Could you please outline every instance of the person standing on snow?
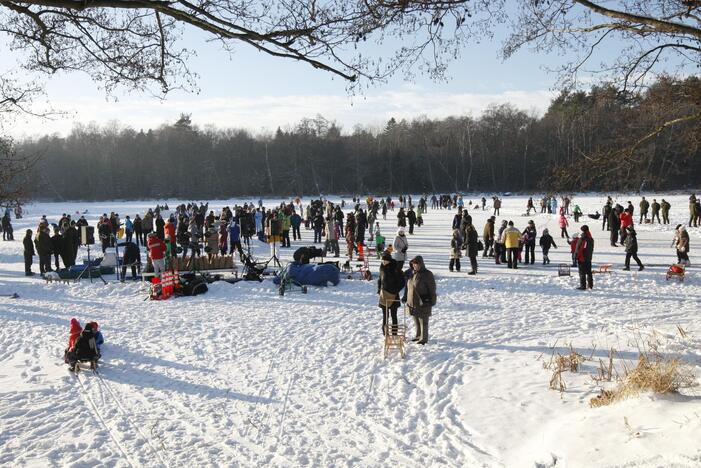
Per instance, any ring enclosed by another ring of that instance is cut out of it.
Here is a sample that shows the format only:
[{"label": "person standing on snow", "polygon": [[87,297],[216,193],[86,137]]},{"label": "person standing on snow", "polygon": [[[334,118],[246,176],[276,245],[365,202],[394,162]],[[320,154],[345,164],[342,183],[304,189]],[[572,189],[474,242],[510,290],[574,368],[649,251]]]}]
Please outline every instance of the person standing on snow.
[{"label": "person standing on snow", "polygon": [[407,295],[406,302],[410,314],[414,319],[416,335],[412,341],[418,342],[418,344],[424,345],[428,342],[429,336],[429,318],[432,314],[432,309],[436,304],[437,300],[435,279],[431,271],[427,270],[421,256],[416,256],[410,263],[412,271],[412,275],[407,282]]},{"label": "person standing on snow", "polygon": [[587,225],[583,225],[581,228],[582,233],[577,242],[575,248],[575,252],[577,260],[580,280],[580,286],[576,289],[584,290],[588,287],[589,289],[593,289],[592,261],[594,245],[594,241]]},{"label": "person standing on snow", "polygon": [[550,260],[548,255],[551,247],[557,248],[555,243],[547,228],[544,228],[539,243],[542,249],[543,257],[543,265],[549,264]]},{"label": "person standing on snow", "polygon": [[393,244],[394,258],[398,265],[398,268],[402,271],[404,263],[406,260],[408,247],[409,247],[408,241],[405,235],[405,231],[403,227],[400,227],[397,232],[397,236],[396,236]]},{"label": "person standing on snow", "polygon": [[460,263],[462,243],[462,237],[459,229],[453,229],[453,235],[451,239],[450,259],[449,266],[449,271],[452,272],[455,270],[459,273],[461,267]]},{"label": "person standing on snow", "polygon": [[632,225],[627,228],[628,232],[624,243],[626,253],[625,262],[625,266],[623,270],[630,271],[630,261],[631,257],[635,260],[639,267],[639,271],[643,271],[644,267],[637,255],[638,248],[637,235]]},{"label": "person standing on snow", "polygon": [[404,275],[396,262],[387,251],[382,254],[378,281],[377,284],[377,290],[379,297],[379,306],[383,312],[382,331],[385,335],[387,331],[387,321],[389,315],[394,327],[392,334],[396,334],[396,327],[398,323],[397,312],[400,303],[399,294],[405,286],[405,280]]}]

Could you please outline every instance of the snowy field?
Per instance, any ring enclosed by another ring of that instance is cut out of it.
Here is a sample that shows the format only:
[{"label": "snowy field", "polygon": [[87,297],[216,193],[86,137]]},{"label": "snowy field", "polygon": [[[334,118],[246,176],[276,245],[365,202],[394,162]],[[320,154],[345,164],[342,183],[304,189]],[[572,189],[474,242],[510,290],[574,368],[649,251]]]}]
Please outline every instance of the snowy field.
[{"label": "snowy field", "polygon": [[[569,262],[569,250],[560,238],[555,215],[537,214],[525,218],[525,197],[505,197],[501,215],[521,229],[533,218],[539,233],[548,226],[560,248],[551,252],[552,265],[543,267],[538,246],[535,265],[512,271],[481,257],[478,277],[468,277],[465,257],[461,274],[448,272],[450,226],[455,210],[430,210],[409,242],[409,255],[422,255],[437,278],[438,303],[431,321],[431,338],[425,348],[410,343],[407,358],[382,359],[381,320],[374,281],[344,280],[337,286],[279,296],[271,281],[211,284],[208,294],[159,302],[146,300],[146,285],[136,282],[46,284],[38,277],[24,278],[21,241],[26,227],[34,230],[42,213],[56,223],[62,212],[87,211],[91,225],[103,211],[133,215],[154,204],[133,202],[40,204],[28,206],[26,218],[14,222],[16,242],[0,242],[0,293],[18,292],[20,299],[0,299],[0,466],[328,466],[341,467],[408,466],[605,467],[701,466],[701,390],[692,388],[681,395],[644,395],[605,407],[591,408],[588,401],[600,390],[592,378],[612,347],[634,364],[640,340],[654,342],[659,349],[701,367],[701,278],[696,267],[701,237],[698,228],[691,228],[691,265],[684,283],[664,280],[667,267],[677,259],[670,246],[673,226],[688,221],[688,195],[669,196],[672,225],[639,225],[640,257],[647,269],[622,272],[624,250],[611,247],[599,221],[588,220],[596,241],[594,264],[614,263],[612,275],[595,275],[593,291],[576,292],[577,277],[557,277],[557,264]],[[99,322],[106,339],[99,376],[83,372],[76,379],[62,362],[71,317]],[[561,394],[548,388],[552,372],[542,368],[554,352],[566,353],[570,345],[589,359],[578,373],[562,374],[568,388]],[[574,201],[587,213],[602,209],[605,196],[577,196]],[[281,251],[282,260],[289,260],[295,247],[308,244],[313,232],[302,230],[305,240]],[[396,211],[380,222],[385,235],[396,231]],[[470,211],[480,235],[489,211]],[[618,202],[634,201],[637,219],[639,196],[621,196]],[[254,251],[263,257],[268,247],[256,241]],[[234,201],[215,201],[209,205],[215,210]]]}]

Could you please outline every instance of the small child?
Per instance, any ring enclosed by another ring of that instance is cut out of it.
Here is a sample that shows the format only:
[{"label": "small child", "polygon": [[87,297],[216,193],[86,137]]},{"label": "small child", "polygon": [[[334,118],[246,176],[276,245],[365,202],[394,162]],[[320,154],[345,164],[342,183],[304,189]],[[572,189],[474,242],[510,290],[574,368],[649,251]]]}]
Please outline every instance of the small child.
[{"label": "small child", "polygon": [[545,228],[542,233],[542,235],[539,243],[542,249],[543,257],[543,265],[550,264],[550,260],[548,255],[551,247],[557,248],[555,243],[547,228]]},{"label": "small child", "polygon": [[572,263],[572,267],[577,267],[578,265],[577,261],[576,246],[579,239],[578,238],[578,234],[574,234],[574,235],[570,241],[569,241],[571,249]]},{"label": "small child", "polygon": [[451,241],[451,256],[449,266],[449,271],[453,271],[454,269],[459,272],[461,267],[460,262],[461,255],[462,239],[461,234],[459,229],[453,229],[453,235]]},{"label": "small child", "polygon": [[375,237],[376,253],[378,260],[382,254],[385,249],[385,237],[381,235],[380,226],[378,221],[375,226]]},{"label": "small child", "polygon": [[559,225],[561,229],[561,238],[565,238],[569,241],[570,238],[568,232],[567,233],[567,228],[569,224],[565,215],[562,211],[560,214],[559,221]]}]

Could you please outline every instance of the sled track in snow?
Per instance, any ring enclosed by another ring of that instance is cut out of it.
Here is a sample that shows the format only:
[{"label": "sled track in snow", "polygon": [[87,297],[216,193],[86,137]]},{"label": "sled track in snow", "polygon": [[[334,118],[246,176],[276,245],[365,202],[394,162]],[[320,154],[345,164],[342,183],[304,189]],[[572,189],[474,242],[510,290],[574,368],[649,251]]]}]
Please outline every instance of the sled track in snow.
[{"label": "sled track in snow", "polygon": [[[118,412],[132,429],[135,434],[138,433],[156,457],[164,467],[170,468],[170,465],[157,448],[152,443],[150,439],[145,435],[141,429],[133,420],[122,404],[119,398],[111,387],[96,370],[93,374],[96,379],[101,396],[103,405],[107,403],[104,397],[105,393],[103,389],[109,394],[115,405]],[[127,453],[123,444],[119,441],[114,432],[107,423],[107,421],[96,405],[88,389],[77,373],[75,377],[79,383],[83,391],[84,398],[88,401],[94,410],[95,414],[109,434],[130,466],[135,467],[142,466],[142,463],[138,462],[134,463]]]},{"label": "sled track in snow", "polygon": [[107,432],[121,453],[123,457],[132,468],[136,468],[139,464],[135,465],[128,455],[125,449],[114,434],[101,414],[89,393],[85,385],[77,374],[74,374],[75,378],[78,382],[82,389],[81,395],[92,407],[95,415]]}]

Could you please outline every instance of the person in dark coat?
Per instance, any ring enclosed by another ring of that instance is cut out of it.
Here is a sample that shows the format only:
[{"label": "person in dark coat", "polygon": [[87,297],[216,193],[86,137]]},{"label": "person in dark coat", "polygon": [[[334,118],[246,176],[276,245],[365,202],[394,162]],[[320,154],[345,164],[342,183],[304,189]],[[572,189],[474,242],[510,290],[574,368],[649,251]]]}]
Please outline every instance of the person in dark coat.
[{"label": "person in dark coat", "polygon": [[593,277],[591,268],[594,246],[594,240],[587,225],[583,225],[581,228],[582,233],[577,242],[575,248],[575,252],[578,262],[578,269],[580,280],[580,286],[576,289],[585,290],[588,286],[589,290],[593,288]]},{"label": "person in dark coat", "polygon": [[410,262],[411,268],[411,276],[407,282],[407,298],[406,303],[410,313],[414,320],[416,332],[416,337],[411,341],[415,341],[422,345],[426,344],[429,338],[429,318],[432,313],[432,309],[436,304],[437,300],[435,279],[432,273],[426,269],[422,256],[417,256]]},{"label": "person in dark coat", "polygon": [[383,313],[382,326],[382,331],[385,335],[387,331],[387,322],[388,316],[391,316],[392,324],[394,328],[390,329],[392,334],[396,334],[396,327],[398,324],[397,311],[399,306],[400,300],[399,294],[405,286],[405,280],[404,275],[398,265],[389,252],[382,253],[378,282],[377,283],[377,290],[379,297],[379,306]]},{"label": "person in dark coat", "polygon": [[133,221],[134,232],[136,235],[136,242],[137,246],[144,245],[143,230],[143,220],[137,213]]},{"label": "person in dark coat", "polygon": [[165,238],[165,222],[159,212],[155,221],[156,230],[156,234],[159,239],[164,240]]},{"label": "person in dark coat", "polygon": [[404,211],[404,207],[400,208],[398,214],[397,213],[398,222],[397,226],[400,227],[406,227],[406,214]]},{"label": "person in dark coat", "polygon": [[121,281],[124,282],[126,274],[127,266],[131,266],[132,279],[137,279],[137,266],[140,269],[141,262],[139,246],[135,243],[126,241],[117,244],[117,246],[122,248],[123,256],[121,274]]},{"label": "person in dark coat", "polygon": [[626,253],[625,264],[624,270],[630,270],[630,261],[631,257],[635,260],[638,265],[640,271],[644,270],[644,266],[638,257],[637,252],[638,251],[637,234],[632,225],[627,228],[628,234],[625,239],[624,244]]},{"label": "person in dark coat", "polygon": [[415,211],[410,207],[408,212],[407,213],[407,218],[409,225],[409,235],[413,235],[414,226],[416,223],[417,219]]},{"label": "person in dark coat", "polygon": [[608,218],[608,222],[610,233],[610,240],[611,246],[617,247],[617,244],[620,227],[620,213],[618,207],[612,208],[609,212]]},{"label": "person in dark coat", "polygon": [[534,264],[535,255],[534,254],[535,247],[537,234],[537,231],[533,220],[529,220],[527,226],[522,233],[524,241],[525,252],[524,259],[524,264]]},{"label": "person in dark coat", "polygon": [[467,255],[470,258],[471,270],[467,275],[476,275],[478,266],[477,262],[478,248],[478,235],[477,231],[472,223],[472,219],[470,215],[464,214],[463,217],[463,227],[462,236]]},{"label": "person in dark coat", "polygon": [[63,260],[67,268],[68,267],[75,265],[76,260],[80,243],[80,236],[74,221],[71,221],[69,225],[64,234],[67,257]]},{"label": "person in dark coat", "polygon": [[[58,227],[55,227],[53,236],[51,236],[51,244],[54,260],[55,267],[57,271],[60,269],[59,257],[64,257],[63,247],[64,241],[61,235]],[[65,260],[64,263],[65,266]]]},{"label": "person in dark coat", "polygon": [[24,254],[25,276],[32,276],[35,274],[31,271],[31,267],[33,262],[33,257],[35,254],[34,244],[32,240],[32,231],[27,228],[25,237],[23,240]]},{"label": "person in dark coat", "polygon": [[557,248],[555,243],[547,228],[544,228],[539,243],[542,249],[543,259],[543,265],[550,264],[549,251],[551,247]]},{"label": "person in dark coat", "polygon": [[36,250],[39,257],[40,272],[42,275],[52,271],[51,266],[52,242],[48,231],[48,227],[44,228],[40,228],[35,241]]}]

